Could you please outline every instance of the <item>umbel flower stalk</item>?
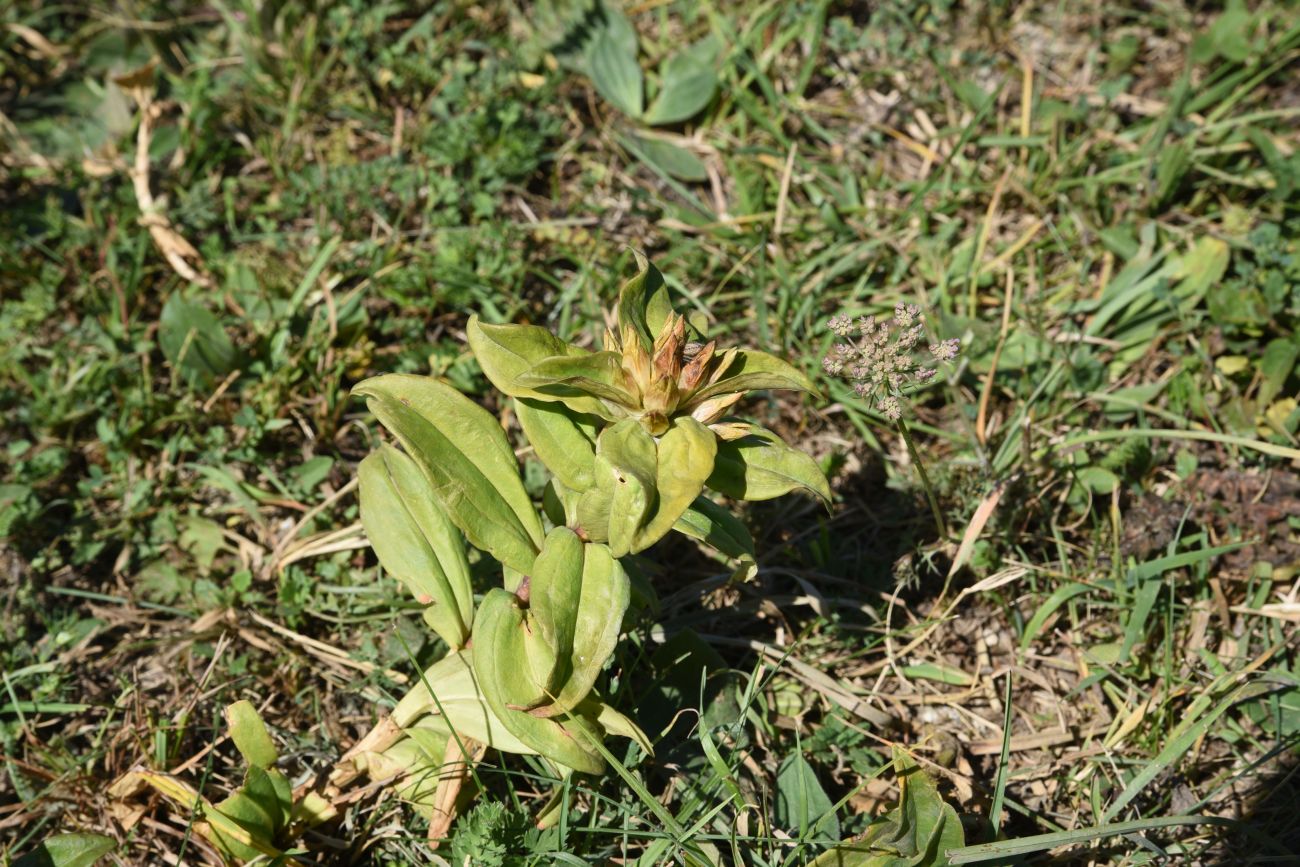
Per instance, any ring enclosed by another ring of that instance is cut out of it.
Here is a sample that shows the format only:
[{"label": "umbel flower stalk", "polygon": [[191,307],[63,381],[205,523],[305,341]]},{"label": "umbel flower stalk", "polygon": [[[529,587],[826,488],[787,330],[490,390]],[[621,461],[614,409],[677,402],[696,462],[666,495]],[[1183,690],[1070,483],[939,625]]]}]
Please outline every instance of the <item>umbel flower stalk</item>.
[{"label": "umbel flower stalk", "polygon": [[[920,306],[898,302],[892,318],[863,316],[856,321],[844,314],[836,314],[827,323],[828,328],[840,339],[823,359],[823,368],[829,374],[847,379],[852,385],[854,392],[893,424],[904,441],[911,461],[916,467],[941,540],[948,538],[948,529],[928,474],[916,448],[905,414],[909,398],[916,390],[934,379],[938,369],[921,362],[919,348],[925,331]],[[939,364],[953,361],[960,353],[960,341],[954,338],[928,344],[929,363]]]}]

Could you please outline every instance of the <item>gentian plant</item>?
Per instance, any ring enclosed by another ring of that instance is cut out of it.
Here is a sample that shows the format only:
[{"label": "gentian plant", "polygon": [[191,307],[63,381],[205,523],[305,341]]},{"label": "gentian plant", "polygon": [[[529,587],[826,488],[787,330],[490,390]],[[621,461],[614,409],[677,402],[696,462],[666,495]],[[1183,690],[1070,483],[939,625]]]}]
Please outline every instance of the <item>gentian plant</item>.
[{"label": "gentian plant", "polygon": [[[488,379],[505,396],[535,454],[551,473],[539,511],[524,489],[514,451],[499,420],[454,388],[430,376],[386,375],[364,381],[354,389],[401,447],[383,444],[359,465],[362,523],[383,568],[406,586],[423,607],[424,620],[449,648],[384,719],[341,760],[331,779],[337,788],[363,773],[386,780],[431,817],[430,837],[442,836],[451,820],[462,785],[486,750],[542,756],[560,773],[600,773],[605,766],[603,740],[610,735],[634,738],[649,754],[653,745],[632,719],[610,704],[598,685],[619,640],[633,593],[629,560],[674,530],[706,543],[752,569],[753,542],[743,523],[709,495],[759,501],[802,489],[830,503],[828,482],[814,459],[757,424],[728,415],[747,392],[760,389],[814,390],[802,372],[766,352],[722,346],[672,309],[662,276],[640,256],[639,271],[620,292],[616,325],[597,352],[576,346],[532,325],[492,325],[471,317],[467,330],[470,346]],[[499,584],[475,599],[466,543],[500,564]]]}]

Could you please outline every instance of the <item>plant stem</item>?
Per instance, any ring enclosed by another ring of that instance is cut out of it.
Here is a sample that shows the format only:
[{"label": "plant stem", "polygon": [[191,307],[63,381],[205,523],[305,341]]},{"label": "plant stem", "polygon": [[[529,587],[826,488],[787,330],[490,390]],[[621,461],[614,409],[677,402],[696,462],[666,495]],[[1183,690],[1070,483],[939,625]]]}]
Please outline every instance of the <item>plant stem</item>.
[{"label": "plant stem", "polygon": [[909,428],[904,420],[900,418],[896,423],[899,431],[905,442],[910,458],[917,469],[930,507],[934,518],[939,536],[941,540],[948,540],[948,530],[927,472],[916,448]]}]

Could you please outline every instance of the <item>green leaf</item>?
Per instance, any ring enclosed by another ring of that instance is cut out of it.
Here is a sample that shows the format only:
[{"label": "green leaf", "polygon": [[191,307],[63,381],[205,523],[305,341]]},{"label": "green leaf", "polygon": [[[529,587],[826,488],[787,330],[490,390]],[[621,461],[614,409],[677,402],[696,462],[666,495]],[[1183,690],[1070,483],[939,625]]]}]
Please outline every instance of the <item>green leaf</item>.
[{"label": "green leaf", "polygon": [[367,536],[383,568],[401,582],[424,607],[424,619],[453,650],[462,647],[468,640],[473,613],[473,589],[461,534],[444,513],[428,479],[411,457],[384,443],[358,467],[361,520]]},{"label": "green leaf", "polygon": [[1295,337],[1273,339],[1269,342],[1263,352],[1259,364],[1261,378],[1257,398],[1260,406],[1267,406],[1283,389],[1296,367],[1297,359],[1300,355],[1300,344]]},{"label": "green leaf", "polygon": [[665,283],[661,274],[641,252],[634,252],[639,271],[624,284],[620,291],[618,309],[620,328],[630,327],[635,330],[646,350],[651,350],[655,339],[659,334],[668,318],[673,311]]},{"label": "green leaf", "polygon": [[604,767],[604,759],[590,748],[590,743],[599,739],[599,730],[588,720],[570,715],[554,718],[543,718],[529,714],[517,703],[519,672],[528,670],[529,664],[524,639],[525,614],[516,595],[498,588],[490,591],[482,601],[476,623],[472,654],[473,666],[485,699],[495,715],[512,734],[539,754],[567,767],[585,773],[599,773]]},{"label": "green leaf", "polygon": [[737,439],[720,441],[713,471],[707,482],[708,487],[735,499],[764,500],[780,496],[800,488],[820,498],[829,507],[831,500],[829,483],[815,460],[805,453],[788,445],[775,433],[757,425],[749,425],[749,433]]},{"label": "green leaf", "polygon": [[278,752],[263,721],[252,703],[245,699],[231,704],[225,708],[225,716],[228,732],[238,751],[250,765],[265,769],[273,766],[278,758]]},{"label": "green leaf", "polygon": [[549,707],[537,711],[547,716],[571,711],[587,698],[606,663],[613,653],[622,629],[623,617],[630,600],[630,583],[624,570],[607,546],[599,544],[585,544],[578,599],[567,599],[574,613],[569,644],[559,648],[563,673],[561,677],[562,686]]},{"label": "green leaf", "polygon": [[788,755],[777,770],[775,812],[776,822],[794,837],[801,840],[814,839],[839,840],[839,823],[833,809],[834,805],[818,781],[815,772],[801,754]]},{"label": "green leaf", "polygon": [[803,373],[786,362],[770,354],[754,350],[737,350],[732,362],[719,380],[695,393],[691,398],[692,406],[714,396],[760,389],[789,389],[803,391],[815,396],[819,393]]},{"label": "green leaf", "polygon": [[728,557],[736,560],[753,559],[755,552],[753,539],[745,525],[728,510],[701,495],[695,499],[690,508],[686,510],[672,528],[690,537],[707,543]]},{"label": "green leaf", "polygon": [[354,388],[354,393],[364,395],[372,412],[399,440],[427,478],[443,511],[474,545],[515,570],[526,573],[531,567],[544,536],[540,520],[523,486],[513,452],[500,425],[493,416],[454,389],[431,378],[400,374],[392,374],[366,380]]},{"label": "green leaf", "polygon": [[515,413],[527,438],[538,458],[559,481],[570,490],[583,491],[593,483],[597,428],[591,417],[574,412],[559,402],[546,402],[528,398],[515,398]]},{"label": "green leaf", "polygon": [[701,493],[705,482],[712,472],[717,449],[717,439],[713,432],[690,417],[680,417],[673,420],[672,425],[659,440],[656,479],[658,497],[653,516],[637,535],[634,551],[644,550],[667,533]]},{"label": "green leaf", "polygon": [[584,558],[585,554],[583,542],[575,532],[566,527],[557,527],[548,534],[532,570],[529,593],[529,609],[540,627],[543,636],[554,648],[558,656],[565,656],[572,649],[581,593]]},{"label": "green leaf", "polygon": [[12,867],[89,867],[116,848],[116,841],[104,835],[89,833],[69,833],[51,837],[40,843],[37,847],[14,862]]},{"label": "green leaf", "polygon": [[630,117],[637,118],[642,115],[644,103],[644,77],[637,59],[635,46],[629,52],[627,42],[622,39],[614,28],[604,27],[594,34],[584,51],[584,65],[598,92],[621,112]]},{"label": "green leaf", "polygon": [[[633,407],[639,404],[637,397],[629,390],[619,354],[611,351],[604,351],[581,356],[559,356],[543,359],[516,377],[512,385],[515,392],[523,393],[547,400],[568,402],[570,398],[592,397],[627,407]],[[608,417],[609,410],[605,409],[601,416]],[[580,407],[570,404],[571,408],[581,411]]]},{"label": "green leaf", "polygon": [[159,345],[165,357],[180,373],[185,382],[192,387],[210,387],[236,367],[237,358],[236,350],[225,330],[215,316],[204,305],[184,299],[178,292],[168,299],[162,310],[158,332]]},{"label": "green leaf", "polygon": [[[557,398],[536,394],[515,384],[516,378],[542,360],[558,356],[585,356],[587,351],[566,343],[542,327],[527,325],[494,325],[482,323],[477,316],[471,316],[466,329],[469,345],[485,375],[499,391],[516,398],[529,397],[552,401]],[[573,412],[607,417],[608,411],[602,402],[594,398],[574,397],[564,401]]]},{"label": "green leaf", "polygon": [[[287,783],[277,771],[264,769],[254,765],[249,769],[243,786],[230,796],[214,806],[214,810],[233,822],[249,834],[253,841],[251,845],[223,832],[218,824],[212,825],[216,843],[242,860],[251,860],[267,850],[278,849],[276,838],[287,825],[289,814],[282,796],[287,790]],[[279,776],[284,784],[279,786],[271,775]]]},{"label": "green leaf", "polygon": [[1177,260],[1177,269],[1172,276],[1179,281],[1171,291],[1180,300],[1183,308],[1189,310],[1202,300],[1212,287],[1220,283],[1230,263],[1231,249],[1223,240],[1210,236],[1203,236],[1196,241],[1187,253]]},{"label": "green leaf", "polygon": [[472,667],[470,650],[464,650],[448,655],[427,668],[416,685],[403,698],[393,713],[394,720],[406,731],[416,728],[457,732],[462,737],[468,737],[506,752],[529,754],[536,752],[513,735],[490,709],[480,688],[476,673]]},{"label": "green leaf", "polygon": [[687,120],[703,109],[712,99],[717,88],[717,76],[715,68],[720,47],[716,39],[710,36],[668,58],[661,66],[661,83],[658,95],[645,114],[644,122],[654,125],[671,124]]},{"label": "green leaf", "polygon": [[1099,466],[1087,466],[1078,470],[1076,474],[1077,481],[1094,494],[1104,495],[1112,493],[1120,483],[1120,479],[1111,471]]},{"label": "green leaf", "polygon": [[596,699],[589,699],[580,709],[584,716],[593,717],[606,733],[626,737],[634,741],[649,755],[654,755],[653,745],[643,730],[627,716],[618,711],[610,705]]},{"label": "green leaf", "polygon": [[708,176],[707,166],[702,160],[689,150],[665,139],[641,136],[632,136],[642,161],[664,173],[683,181],[698,183],[707,180]]},{"label": "green leaf", "polygon": [[894,766],[901,794],[899,804],[870,826],[866,833],[858,840],[843,843],[824,853],[812,862],[812,867],[941,867],[948,864],[947,851],[964,846],[964,837],[959,819],[954,809],[941,799],[933,781],[904,750],[894,745]]},{"label": "green leaf", "polygon": [[589,538],[598,541],[608,541],[616,557],[624,556],[633,550],[656,497],[657,451],[655,441],[636,420],[628,419],[605,429],[598,437],[593,486],[583,493],[578,505],[579,522]]},{"label": "green leaf", "polygon": [[1156,157],[1155,188],[1151,207],[1158,209],[1167,205],[1178,191],[1192,164],[1192,147],[1188,140],[1183,139],[1161,149]]}]

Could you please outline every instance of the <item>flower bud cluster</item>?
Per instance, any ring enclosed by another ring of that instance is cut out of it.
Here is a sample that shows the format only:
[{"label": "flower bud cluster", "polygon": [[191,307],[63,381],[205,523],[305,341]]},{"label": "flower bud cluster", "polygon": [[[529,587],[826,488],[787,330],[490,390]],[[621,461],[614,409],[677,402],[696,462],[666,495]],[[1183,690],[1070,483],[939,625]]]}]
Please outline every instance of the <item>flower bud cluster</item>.
[{"label": "flower bud cluster", "polygon": [[[900,303],[895,308],[893,318],[861,317],[855,321],[847,315],[837,314],[828,321],[828,327],[840,339],[823,360],[823,368],[828,374],[848,379],[859,397],[872,402],[876,410],[890,420],[897,421],[902,417],[906,391],[930,380],[936,375],[936,369],[918,364],[916,357],[924,332],[919,305]],[[954,338],[929,345],[929,352],[935,362],[951,362],[959,353],[960,341]]]}]

